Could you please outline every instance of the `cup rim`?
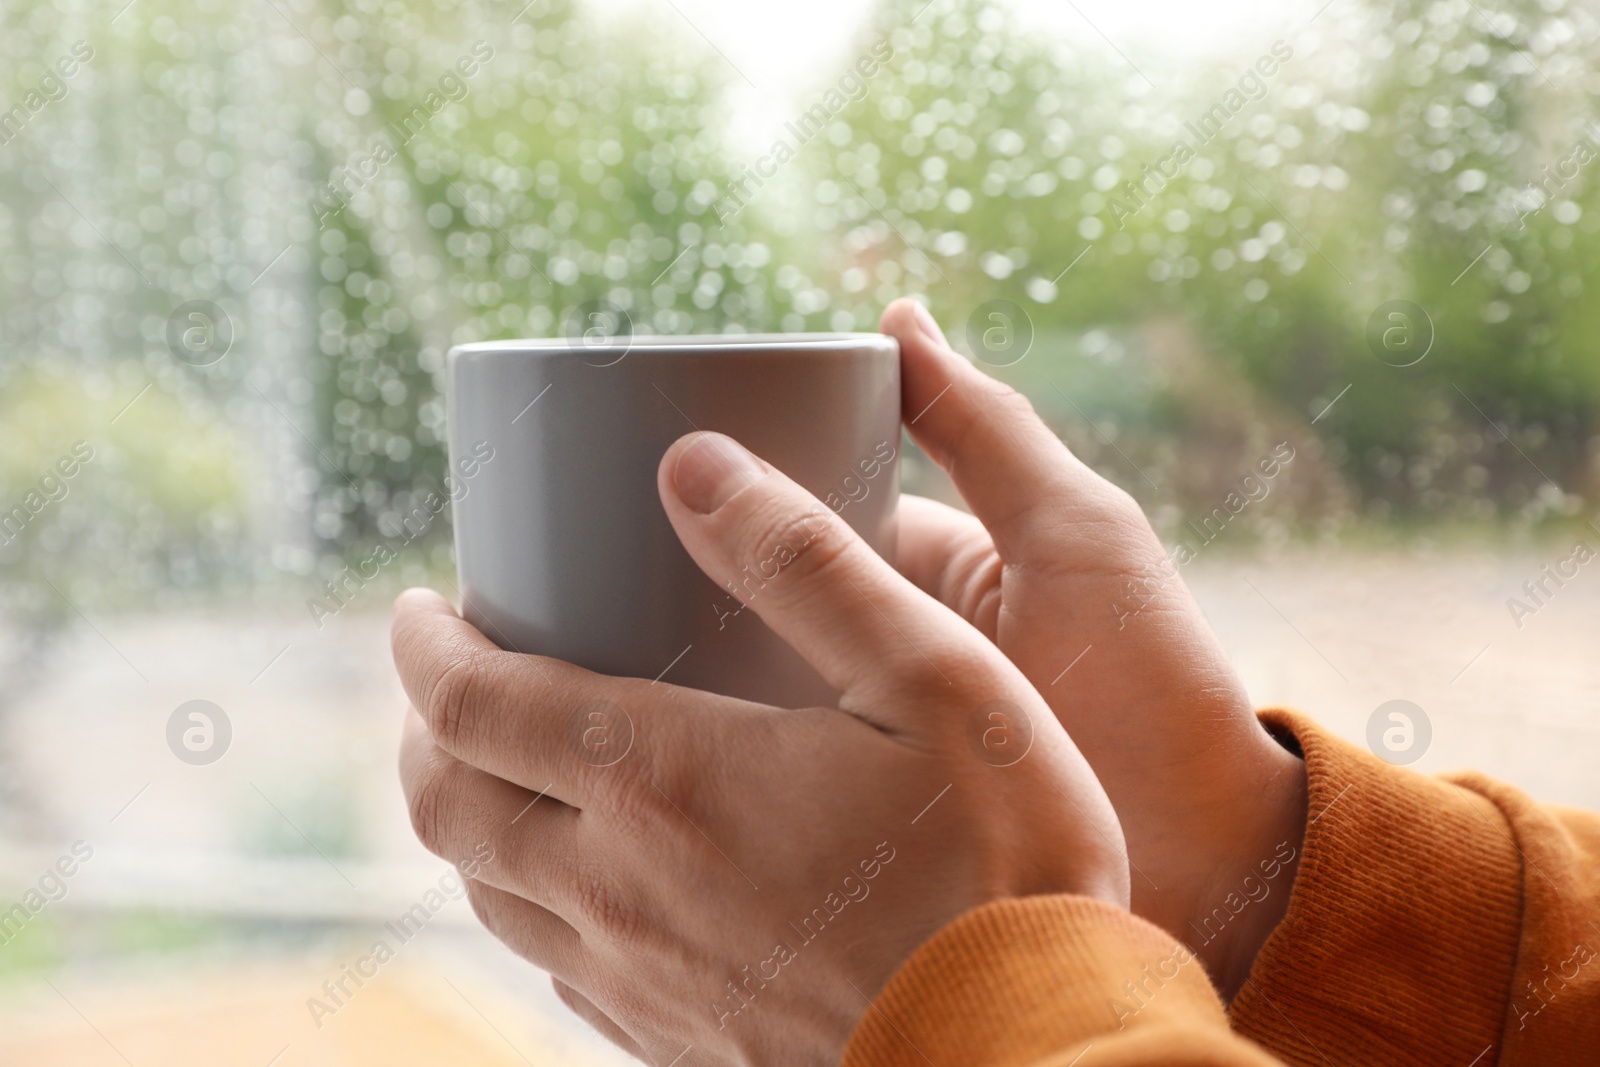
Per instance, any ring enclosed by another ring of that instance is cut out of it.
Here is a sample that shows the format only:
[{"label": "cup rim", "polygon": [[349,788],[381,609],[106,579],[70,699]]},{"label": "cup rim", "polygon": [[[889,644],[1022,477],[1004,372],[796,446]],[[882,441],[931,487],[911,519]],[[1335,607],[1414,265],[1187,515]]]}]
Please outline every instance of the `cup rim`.
[{"label": "cup rim", "polygon": [[585,356],[599,354],[642,351],[654,354],[680,354],[703,353],[708,349],[720,352],[858,352],[862,350],[898,350],[896,338],[880,333],[817,332],[812,333],[710,334],[684,335],[641,335],[615,339],[608,344],[587,347],[568,338],[536,338],[473,342],[452,346],[448,357],[491,354],[564,355]]}]

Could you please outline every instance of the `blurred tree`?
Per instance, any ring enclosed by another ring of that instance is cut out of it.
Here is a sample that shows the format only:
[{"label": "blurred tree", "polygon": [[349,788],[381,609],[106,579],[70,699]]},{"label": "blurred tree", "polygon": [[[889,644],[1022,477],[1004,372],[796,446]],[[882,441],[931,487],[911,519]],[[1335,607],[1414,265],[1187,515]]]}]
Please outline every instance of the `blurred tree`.
[{"label": "blurred tree", "polygon": [[[824,120],[736,215],[719,208],[759,152],[727,139],[735,72],[667,11],[615,23],[584,3],[318,1],[244,9],[146,0],[115,18],[69,5],[0,11],[4,99],[27,102],[59,55],[93,53],[0,149],[0,390],[9,410],[49,410],[65,380],[150,437],[149,470],[84,487],[98,533],[67,529],[71,508],[31,530],[29,548],[0,550],[8,608],[24,620],[57,611],[39,575],[69,574],[84,597],[109,604],[190,588],[238,592],[278,580],[297,590],[398,535],[399,518],[443,478],[443,354],[462,340],[566,333],[580,308],[604,300],[640,331],[871,329],[884,302],[909,291],[926,295],[961,347],[997,298],[1025,309],[1036,338],[1029,358],[994,371],[1027,391],[1076,448],[1174,525],[1213,502],[1272,443],[1291,439],[1307,458],[1272,513],[1285,525],[1364,513],[1375,522],[1433,523],[1499,515],[1521,525],[1560,520],[1600,493],[1600,361],[1593,299],[1600,221],[1590,175],[1596,153],[1597,19],[1569,0],[1353,0],[1281,41],[1242,41],[1231,59],[1201,71],[1138,70],[1087,32],[1074,44],[1023,31],[1007,7],[982,0],[881,0],[856,46],[794,103],[798,123],[826,101]],[[1369,319],[1397,298],[1420,305],[1434,346],[1416,366],[1388,366],[1369,346]],[[38,421],[18,421],[0,486],[15,496],[62,447]],[[172,341],[200,300],[232,343],[207,360]],[[448,567],[448,531],[442,522],[408,544],[401,570]],[[172,456],[211,448],[206,475],[187,474]]]},{"label": "blurred tree", "polygon": [[[1571,513],[1600,483],[1595,444],[1600,371],[1584,288],[1593,263],[1570,250],[1597,239],[1580,168],[1600,150],[1594,111],[1580,87],[1593,80],[1597,22],[1558,0],[1514,4],[1489,15],[1470,4],[1370,0],[1287,40],[1265,41],[1187,86],[1153,88],[1130,64],[1087,39],[1083,49],[1025,37],[1002,8],[976,0],[938,4],[886,0],[876,21],[890,30],[897,54],[865,99],[835,124],[832,154],[805,157],[814,174],[807,220],[853,254],[831,287],[861,293],[860,304],[881,304],[898,288],[922,288],[957,337],[984,302],[1003,297],[1027,310],[1039,354],[1001,373],[1029,392],[1085,455],[1151,505],[1197,506],[1254,458],[1264,439],[1291,431],[1332,463],[1301,501],[1300,519],[1341,512],[1349,483],[1376,518],[1461,519],[1499,512],[1532,521]],[[1432,350],[1413,367],[1368,340],[1398,323],[1378,308],[1396,298],[1421,306],[1401,327]],[[889,277],[869,292],[857,278]]]}]

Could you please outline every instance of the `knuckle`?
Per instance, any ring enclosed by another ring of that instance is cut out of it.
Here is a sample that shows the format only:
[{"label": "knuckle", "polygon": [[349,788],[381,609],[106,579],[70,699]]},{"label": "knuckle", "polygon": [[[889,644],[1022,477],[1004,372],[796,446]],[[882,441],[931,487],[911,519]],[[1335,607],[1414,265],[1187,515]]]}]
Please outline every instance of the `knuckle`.
[{"label": "knuckle", "polygon": [[965,704],[971,703],[973,697],[982,695],[984,699],[993,699],[995,693],[1003,687],[992,660],[983,650],[961,643],[930,649],[928,654],[937,667],[937,671],[927,664],[918,676],[921,683],[937,699]]},{"label": "knuckle", "polygon": [[966,641],[936,634],[914,634],[916,649],[908,648],[903,655],[892,656],[886,661],[873,684],[879,687],[885,700],[936,708],[962,702],[973,692],[993,691],[998,685],[996,667],[988,654]]},{"label": "knuckle", "polygon": [[1138,529],[1146,528],[1148,524],[1143,508],[1128,490],[1107,480],[1102,487],[1105,497],[1105,508],[1109,516],[1119,523]]},{"label": "knuckle", "polygon": [[746,544],[746,570],[763,582],[771,582],[787,572],[790,583],[801,584],[829,569],[847,553],[851,546],[851,536],[831,512],[819,504],[807,511],[798,513],[783,506],[770,507],[754,519]]},{"label": "knuckle", "polygon": [[1010,384],[986,375],[988,383],[988,401],[999,410],[994,413],[1008,419],[1024,419],[1038,422],[1039,417],[1035,408],[1030,399],[1022,392]]},{"label": "knuckle", "polygon": [[554,991],[561,1002],[568,1010],[583,1017],[587,1018],[587,1005],[580,1001],[572,987],[558,978],[552,977],[552,984]]},{"label": "knuckle", "polygon": [[1044,424],[1028,396],[1013,386],[998,379],[984,375],[985,384],[980,403],[976,406],[974,423],[983,424],[987,429],[997,430],[1034,423]]},{"label": "knuckle", "polygon": [[480,883],[468,879],[467,884],[467,892],[469,904],[474,915],[482,926],[491,933],[499,937],[499,910],[495,905],[492,893]]},{"label": "knuckle", "polygon": [[1043,421],[1027,396],[1009,384],[976,370],[977,380],[974,395],[957,410],[962,412],[948,439],[939,449],[938,461],[947,466],[960,466],[962,459],[970,454],[975,445],[993,444],[997,438],[1013,433],[1016,427],[1036,423],[1043,427]]},{"label": "knuckle", "polygon": [[960,548],[953,558],[954,566],[945,574],[946,584],[940,591],[940,599],[951,605],[964,618],[971,620],[979,630],[992,638],[996,631],[1002,599],[1005,562],[986,530],[983,536]]},{"label": "knuckle", "polygon": [[1124,488],[1108,482],[1103,486],[1104,495],[1099,512],[1108,531],[1104,541],[1107,549],[1106,560],[1122,560],[1129,565],[1148,563],[1166,555],[1165,551],[1144,510],[1135,497]]},{"label": "knuckle", "polygon": [[656,827],[663,825],[671,811],[655,783],[664,777],[670,782],[670,777],[661,766],[650,766],[648,773],[642,773],[640,768],[624,767],[629,761],[623,760],[610,769],[623,772],[608,781],[602,795],[595,797],[595,807],[604,807],[605,816],[615,828],[617,833],[625,838],[647,840]]},{"label": "knuckle", "polygon": [[464,657],[454,660],[434,681],[428,692],[422,713],[437,742],[448,750],[454,750],[464,739],[473,708],[479,698],[482,688],[483,666],[476,657]]},{"label": "knuckle", "polygon": [[595,1010],[602,1013],[609,1022],[626,1035],[643,1032],[647,1033],[659,1028],[659,1014],[652,1009],[647,998],[625,981],[614,978],[597,978],[593,979]]},{"label": "knuckle", "polygon": [[579,926],[594,931],[619,942],[630,944],[638,927],[638,915],[625,901],[615,886],[599,875],[589,872],[580,876],[574,887],[573,911]]},{"label": "knuckle", "polygon": [[436,767],[430,767],[420,773],[408,797],[408,811],[414,831],[423,845],[436,855],[443,856],[454,803],[453,790],[448,772]]}]

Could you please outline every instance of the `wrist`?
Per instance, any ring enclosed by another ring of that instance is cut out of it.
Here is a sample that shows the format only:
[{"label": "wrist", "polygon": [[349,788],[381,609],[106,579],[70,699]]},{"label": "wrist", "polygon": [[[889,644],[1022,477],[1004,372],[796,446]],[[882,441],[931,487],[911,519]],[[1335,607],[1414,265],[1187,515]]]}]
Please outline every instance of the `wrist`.
[{"label": "wrist", "polygon": [[1192,899],[1193,911],[1186,928],[1177,934],[1196,951],[1226,1002],[1243,986],[1264,943],[1286,914],[1299,867],[1307,820],[1306,766],[1302,758],[1262,734],[1269,746],[1255,763],[1258,773],[1243,780],[1234,805],[1237,815],[1222,828],[1227,838],[1213,842],[1213,876],[1208,887]]}]

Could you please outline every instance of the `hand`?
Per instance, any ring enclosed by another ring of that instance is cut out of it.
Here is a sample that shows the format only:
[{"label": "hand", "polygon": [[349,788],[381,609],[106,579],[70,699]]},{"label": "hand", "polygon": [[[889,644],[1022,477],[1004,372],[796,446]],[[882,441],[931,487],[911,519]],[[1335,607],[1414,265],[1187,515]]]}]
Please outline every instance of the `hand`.
[{"label": "hand", "polygon": [[[495,936],[556,977],[558,990],[573,1009],[633,1054],[667,1063],[690,1045],[712,1062],[836,1063],[854,1025],[897,966],[940,927],[991,898],[1074,892],[1126,907],[1127,869],[1117,818],[1087,765],[1033,688],[989,640],[893,570],[825,506],[724,436],[698,433],[676,442],[660,463],[659,488],[668,516],[693,559],[718,583],[755,559],[777,559],[782,568],[749,605],[842,694],[838,707],[783,710],[649,681],[601,676],[559,661],[500,651],[432,591],[410,590],[397,602],[393,641],[396,664],[413,705],[402,751],[402,778],[416,829],[427,848],[456,863],[491,854],[468,883],[474,909]],[[1010,727],[1017,748],[985,748],[982,732]]]},{"label": "hand", "polygon": [[1194,947],[1226,997],[1238,989],[1263,941],[1283,915],[1294,868],[1235,918],[1225,902],[1242,898],[1247,874],[1261,884],[1261,865],[1299,854],[1306,816],[1304,764],[1260,727],[1243,686],[1136,502],[1073,456],[1019,393],[989,377],[951,350],[931,316],[915,301],[901,300],[886,309],[881,328],[900,340],[904,409],[915,441],[949,474],[974,516],[919,497],[901,499],[898,561],[905,574],[987,635],[1042,693],[1100,779],[1119,815],[1130,853],[1133,910]]}]

